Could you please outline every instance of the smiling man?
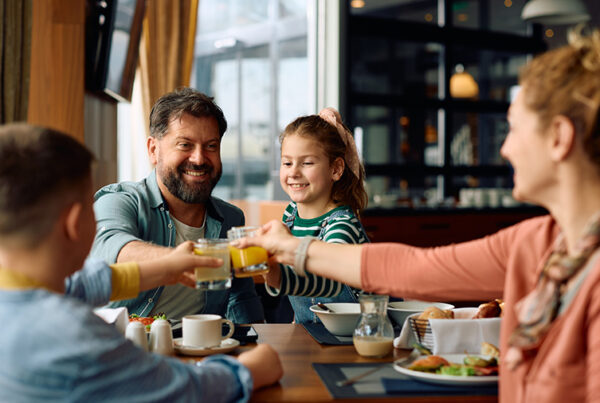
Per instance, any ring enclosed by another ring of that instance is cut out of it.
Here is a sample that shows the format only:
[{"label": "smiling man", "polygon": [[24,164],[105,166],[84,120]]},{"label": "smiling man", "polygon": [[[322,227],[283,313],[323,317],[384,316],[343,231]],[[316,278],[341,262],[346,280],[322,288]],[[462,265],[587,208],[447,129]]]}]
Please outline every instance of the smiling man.
[{"label": "smiling man", "polygon": [[[124,182],[105,186],[96,193],[94,207],[98,223],[92,254],[109,262],[142,261],[156,258],[170,252],[171,248],[187,240],[202,238],[225,238],[229,227],[244,225],[244,215],[240,209],[210,195],[222,175],[220,143],[227,126],[222,110],[207,96],[188,87],[163,95],[153,106],[150,116],[150,137],[146,140],[150,161],[156,168],[141,182]],[[262,306],[250,278],[243,279],[233,278],[231,289],[220,291],[201,291],[178,285],[157,288],[141,293],[135,299],[114,303],[119,306],[127,306],[130,312],[144,317],[163,312],[173,320],[192,313],[214,313],[226,316],[235,323],[263,322],[264,316]]]}]

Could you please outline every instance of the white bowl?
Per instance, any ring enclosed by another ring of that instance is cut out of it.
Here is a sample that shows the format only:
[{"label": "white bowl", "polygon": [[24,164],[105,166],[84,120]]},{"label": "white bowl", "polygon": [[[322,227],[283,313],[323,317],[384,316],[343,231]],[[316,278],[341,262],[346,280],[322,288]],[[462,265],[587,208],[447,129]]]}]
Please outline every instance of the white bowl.
[{"label": "white bowl", "polygon": [[325,303],[324,305],[331,309],[334,312],[329,312],[322,309],[317,305],[313,305],[308,309],[316,314],[328,331],[334,335],[339,336],[351,336],[357,324],[360,314],[360,303]]},{"label": "white bowl", "polygon": [[451,304],[436,302],[430,302],[413,300],[411,301],[400,301],[390,302],[388,305],[388,313],[392,320],[397,325],[401,327],[409,316],[413,314],[422,312],[431,305],[443,310],[452,309],[455,307]]}]

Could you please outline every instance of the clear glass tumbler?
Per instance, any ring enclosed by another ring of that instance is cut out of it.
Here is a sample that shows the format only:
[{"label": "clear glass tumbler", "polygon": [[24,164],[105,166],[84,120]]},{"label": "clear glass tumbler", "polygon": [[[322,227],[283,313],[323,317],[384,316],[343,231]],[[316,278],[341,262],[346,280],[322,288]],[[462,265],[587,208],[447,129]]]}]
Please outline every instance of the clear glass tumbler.
[{"label": "clear glass tumbler", "polygon": [[199,267],[195,268],[196,288],[203,290],[223,290],[231,287],[231,272],[229,244],[227,239],[199,239],[194,245],[194,253],[198,255],[214,257],[224,260],[222,266],[218,268],[212,267]]},{"label": "clear glass tumbler", "polygon": [[[230,246],[231,259],[235,277],[248,277],[267,273],[269,269],[268,264],[268,256],[267,252],[264,248],[255,246],[240,249]],[[248,227],[234,227],[228,230],[227,234],[230,241],[241,238],[254,236],[259,227],[246,226]]]}]

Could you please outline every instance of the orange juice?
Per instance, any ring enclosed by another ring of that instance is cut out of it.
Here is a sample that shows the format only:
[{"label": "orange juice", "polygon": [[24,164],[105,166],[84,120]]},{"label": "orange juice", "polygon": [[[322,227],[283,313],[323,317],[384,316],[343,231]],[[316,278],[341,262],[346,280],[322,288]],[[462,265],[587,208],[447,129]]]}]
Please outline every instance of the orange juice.
[{"label": "orange juice", "polygon": [[229,249],[231,256],[232,265],[234,269],[234,275],[237,277],[249,277],[255,275],[268,273],[268,267],[267,263],[268,257],[267,251],[261,247],[252,246],[244,249],[240,249],[230,246]]}]

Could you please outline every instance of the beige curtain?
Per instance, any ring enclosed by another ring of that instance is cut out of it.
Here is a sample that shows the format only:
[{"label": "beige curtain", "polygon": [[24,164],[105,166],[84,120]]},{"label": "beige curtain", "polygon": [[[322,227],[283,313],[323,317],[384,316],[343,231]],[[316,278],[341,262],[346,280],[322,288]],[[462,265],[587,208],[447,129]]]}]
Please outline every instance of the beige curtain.
[{"label": "beige curtain", "polygon": [[0,123],[7,123],[15,121],[27,121],[27,104],[28,100],[31,48],[32,10],[32,0],[0,0]]},{"label": "beige curtain", "polygon": [[139,63],[142,93],[142,100],[145,119],[147,121],[153,103],[163,94],[181,86],[189,86],[193,59],[197,16],[199,0],[147,0],[146,10],[140,47]]}]

